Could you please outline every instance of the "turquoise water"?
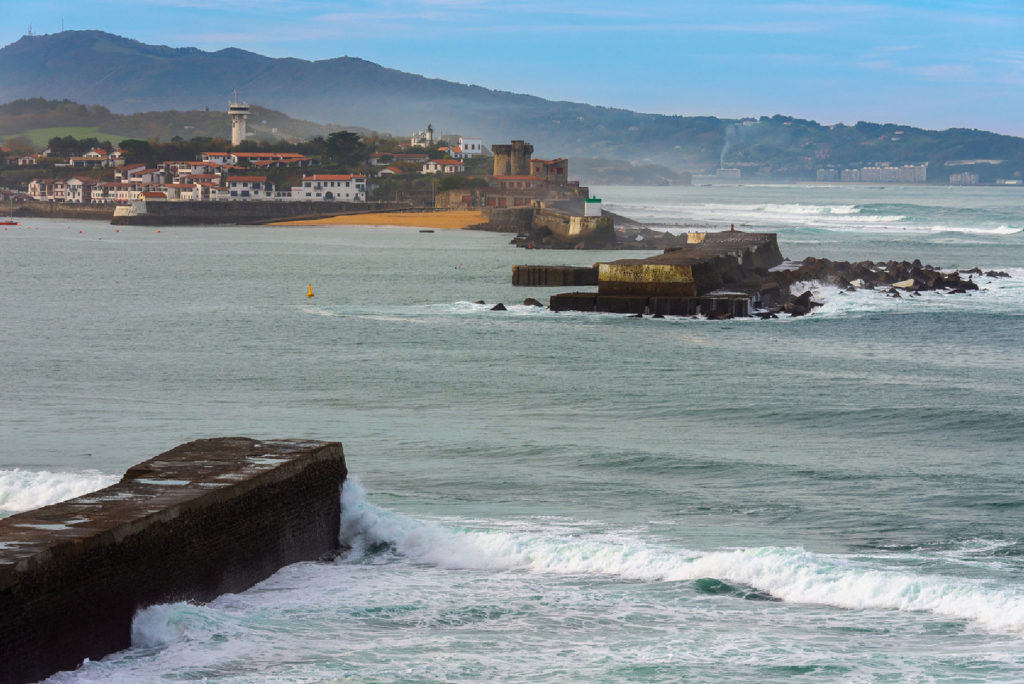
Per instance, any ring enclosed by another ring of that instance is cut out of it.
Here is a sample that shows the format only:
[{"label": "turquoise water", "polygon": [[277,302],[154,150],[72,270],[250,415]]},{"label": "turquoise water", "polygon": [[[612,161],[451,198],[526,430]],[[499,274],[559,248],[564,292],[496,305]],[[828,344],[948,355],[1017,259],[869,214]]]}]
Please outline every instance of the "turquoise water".
[{"label": "turquoise water", "polygon": [[[869,291],[846,295],[811,284],[826,306],[807,318],[771,321],[635,320],[612,315],[557,314],[515,304],[530,296],[546,300],[552,290],[510,286],[513,263],[591,263],[615,253],[516,251],[505,235],[384,228],[115,228],[101,223],[38,221],[0,234],[0,343],[6,354],[0,369],[0,512],[6,514],[104,486],[134,463],[193,438],[232,435],[342,440],[354,482],[345,488],[344,538],[355,550],[336,562],[292,565],[251,590],[201,606],[177,604],[146,609],[136,620],[133,648],[55,677],[54,681],[567,681],[790,680],[1019,681],[1024,675],[1024,470],[1024,362],[1024,194],[1013,188],[709,187],[595,189],[607,207],[651,223],[778,230],[783,253],[789,258],[920,259],[935,266],[1007,270],[1012,279],[978,278],[981,292],[894,300]],[[506,314],[487,310],[498,300],[512,306]]]}]

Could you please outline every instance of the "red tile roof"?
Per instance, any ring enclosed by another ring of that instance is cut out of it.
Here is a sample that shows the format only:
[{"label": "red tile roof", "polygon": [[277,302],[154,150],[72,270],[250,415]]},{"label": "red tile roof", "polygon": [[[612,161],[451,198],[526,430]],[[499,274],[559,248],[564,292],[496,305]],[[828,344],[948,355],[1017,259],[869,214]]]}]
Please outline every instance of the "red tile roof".
[{"label": "red tile roof", "polygon": [[319,174],[321,175],[304,176],[303,181],[309,180],[316,181],[345,181],[357,179],[364,180],[366,176],[349,174],[339,174],[329,175]]}]

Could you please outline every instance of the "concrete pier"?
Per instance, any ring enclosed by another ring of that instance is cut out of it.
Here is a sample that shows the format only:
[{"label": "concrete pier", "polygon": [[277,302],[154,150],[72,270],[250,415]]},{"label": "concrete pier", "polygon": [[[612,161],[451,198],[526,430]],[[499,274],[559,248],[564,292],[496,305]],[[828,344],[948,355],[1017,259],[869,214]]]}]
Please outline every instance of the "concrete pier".
[{"label": "concrete pier", "polygon": [[222,593],[243,591],[290,563],[318,558],[339,548],[340,488],[348,472],[340,442],[222,438],[190,442],[130,468],[119,483],[79,498],[0,519],[0,683],[34,682],[61,670],[75,669],[85,658],[95,659],[130,646],[131,622],[137,610],[150,605],[178,601],[208,602]]},{"label": "concrete pier", "polygon": [[700,313],[710,317],[750,316],[752,308],[774,302],[780,292],[778,284],[772,281],[769,271],[783,261],[774,234],[726,231],[718,233],[690,234],[688,245],[667,249],[664,253],[645,259],[627,259],[597,264],[597,293],[575,292],[551,296],[550,308],[557,311],[574,310],[632,314],[693,315]]},{"label": "concrete pier", "polygon": [[585,286],[598,284],[598,270],[596,265],[589,267],[526,265],[513,265],[512,285],[517,286]]}]

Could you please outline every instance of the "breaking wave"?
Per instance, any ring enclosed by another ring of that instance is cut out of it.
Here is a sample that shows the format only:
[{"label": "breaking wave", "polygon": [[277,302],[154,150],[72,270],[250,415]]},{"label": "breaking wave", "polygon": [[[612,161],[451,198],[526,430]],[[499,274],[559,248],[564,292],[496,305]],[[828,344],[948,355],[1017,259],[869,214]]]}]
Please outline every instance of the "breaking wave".
[{"label": "breaking wave", "polygon": [[94,471],[70,472],[33,471],[21,469],[0,470],[0,514],[10,514],[37,508],[80,496],[113,484],[119,480],[118,476],[104,474]]},{"label": "breaking wave", "polygon": [[977,623],[993,631],[1024,632],[1024,594],[1014,590],[998,589],[981,581],[881,567],[877,561],[814,553],[800,548],[767,547],[710,551],[673,549],[625,537],[584,534],[571,535],[545,534],[543,530],[487,531],[453,528],[438,523],[421,521],[388,511],[367,502],[362,487],[351,479],[343,487],[342,541],[353,547],[345,560],[352,563],[386,551],[415,563],[450,569],[467,569],[565,575],[599,575],[637,581],[698,582],[698,590],[706,592],[709,578],[727,585],[744,584],[765,596],[793,603],[826,605],[846,609],[917,611]]}]

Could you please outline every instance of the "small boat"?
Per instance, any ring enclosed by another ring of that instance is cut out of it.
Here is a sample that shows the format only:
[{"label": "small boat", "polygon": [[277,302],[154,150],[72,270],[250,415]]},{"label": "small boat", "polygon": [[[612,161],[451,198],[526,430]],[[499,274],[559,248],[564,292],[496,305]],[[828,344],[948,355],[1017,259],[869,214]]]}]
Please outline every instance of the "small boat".
[{"label": "small boat", "polygon": [[9,216],[7,220],[0,221],[0,225],[10,226],[11,225],[19,225],[19,223],[13,220],[13,209],[14,201],[13,196],[10,201],[10,205],[11,207]]}]

